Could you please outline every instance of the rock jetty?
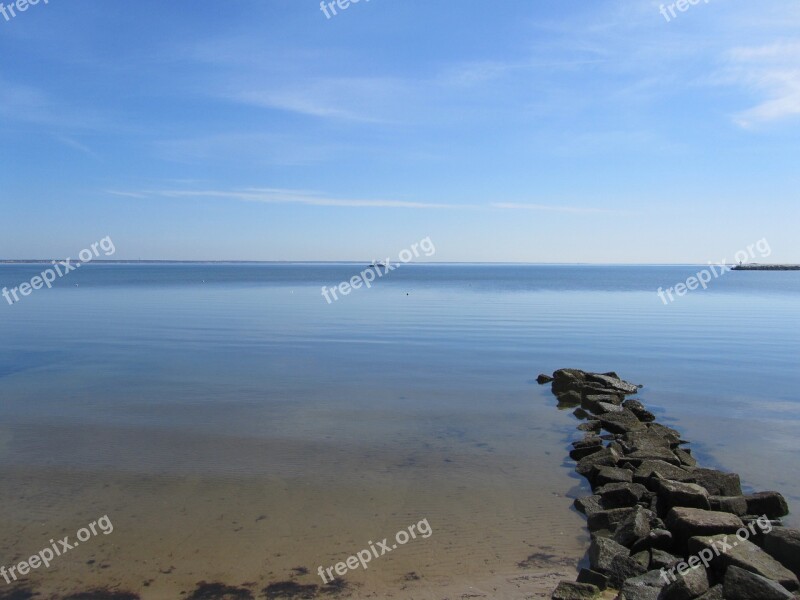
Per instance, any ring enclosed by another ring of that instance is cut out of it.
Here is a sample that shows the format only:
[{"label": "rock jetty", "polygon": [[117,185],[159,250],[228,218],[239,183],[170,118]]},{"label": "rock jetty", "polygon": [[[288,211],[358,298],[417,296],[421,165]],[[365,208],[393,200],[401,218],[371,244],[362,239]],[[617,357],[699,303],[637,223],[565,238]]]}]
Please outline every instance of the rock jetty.
[{"label": "rock jetty", "polygon": [[539,384],[551,384],[560,408],[573,408],[584,438],[572,443],[571,457],[578,473],[587,479],[594,493],[575,500],[575,508],[586,516],[592,542],[588,551],[589,567],[581,570],[576,582],[562,581],[552,594],[552,600],[584,600],[601,597],[622,600],[788,600],[800,598],[800,530],[783,527],[780,519],[790,511],[782,494],[772,491],[744,495],[739,475],[701,467],[679,432],[660,423],[641,401],[630,397],[642,388],[620,378],[616,373],[592,373],[574,369],[562,369],[550,375],[539,375]]},{"label": "rock jetty", "polygon": [[791,271],[800,270],[800,265],[772,265],[750,264],[740,264],[732,267],[732,270],[753,271]]}]

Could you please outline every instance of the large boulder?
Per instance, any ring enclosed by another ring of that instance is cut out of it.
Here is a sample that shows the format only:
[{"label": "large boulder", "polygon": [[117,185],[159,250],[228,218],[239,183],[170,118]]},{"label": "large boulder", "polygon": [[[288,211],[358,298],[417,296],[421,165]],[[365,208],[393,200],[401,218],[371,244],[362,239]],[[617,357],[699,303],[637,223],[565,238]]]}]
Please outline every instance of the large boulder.
[{"label": "large boulder", "polygon": [[674,481],[670,480],[659,480],[657,483],[657,491],[659,499],[663,502],[663,507],[667,510],[674,507],[685,507],[698,508],[710,511],[711,507],[707,490],[698,484],[694,484]]},{"label": "large boulder", "polygon": [[609,581],[611,586],[618,589],[622,586],[625,581],[631,578],[645,574],[648,569],[632,556],[615,555],[612,560],[610,568],[608,570]]},{"label": "large boulder", "polygon": [[585,385],[585,372],[573,369],[562,369],[557,371],[553,374],[552,391],[557,396],[562,393],[574,390],[580,392],[581,388]]},{"label": "large boulder", "polygon": [[771,491],[761,492],[745,496],[748,513],[752,515],[765,515],[771,519],[776,519],[789,514],[788,504],[784,498],[780,493]]},{"label": "large boulder", "polygon": [[606,466],[616,466],[620,459],[620,455],[614,448],[605,448],[600,451],[585,457],[579,460],[575,470],[582,476],[588,477],[595,467],[598,468]]},{"label": "large boulder", "polygon": [[590,569],[582,568],[580,571],[576,580],[579,583],[586,583],[594,585],[601,590],[605,590],[607,588],[609,579],[607,575],[601,573]]},{"label": "large boulder", "polygon": [[647,490],[643,485],[636,483],[623,483],[613,483],[607,484],[595,490],[595,494],[601,495],[604,508],[609,509],[631,507],[638,503],[647,492]]},{"label": "large boulder", "polygon": [[701,485],[706,488],[710,495],[719,496],[741,496],[742,492],[739,474],[727,473],[718,470],[698,468],[691,472],[692,476],[687,481]]},{"label": "large boulder", "polygon": [[612,433],[619,434],[623,434],[634,431],[642,431],[646,429],[645,424],[640,421],[631,411],[624,409],[618,412],[602,414],[597,417],[601,424],[602,428]]},{"label": "large boulder", "polygon": [[589,434],[581,440],[572,443],[573,449],[570,453],[570,457],[574,460],[578,461],[585,457],[600,451],[603,449],[603,440],[598,436],[593,434]]},{"label": "large boulder", "polygon": [[640,401],[633,399],[623,402],[623,406],[635,414],[640,421],[645,422],[651,422],[655,421],[655,415],[646,409]]},{"label": "large boulder", "polygon": [[690,569],[682,574],[678,574],[673,577],[669,584],[666,585],[659,596],[658,600],[692,600],[707,592],[710,588],[708,575],[705,568],[699,567]]},{"label": "large boulder", "polygon": [[604,510],[588,515],[587,527],[591,532],[602,530],[614,531],[619,523],[623,521],[627,516],[635,510],[632,508],[619,508],[615,509]]},{"label": "large boulder", "polygon": [[651,571],[643,575],[627,579],[622,585],[618,596],[618,600],[657,600],[660,592],[664,584],[660,579],[658,571]]},{"label": "large boulder", "polygon": [[744,496],[710,496],[709,499],[711,510],[730,513],[741,517],[748,514],[747,502]]},{"label": "large boulder", "polygon": [[667,479],[675,481],[687,481],[692,478],[693,473],[685,469],[663,461],[657,460],[644,460],[635,469],[633,479],[636,482],[641,483],[651,489],[648,484],[653,485],[652,490],[656,491],[657,487],[651,482],[652,478],[657,475],[660,479]]},{"label": "large boulder", "polygon": [[608,573],[611,569],[613,560],[616,556],[629,557],[629,550],[613,540],[606,538],[594,538],[590,546],[589,553],[590,566],[593,570]]},{"label": "large boulder", "polygon": [[677,466],[681,466],[681,462],[671,449],[667,448],[652,448],[654,449],[638,450],[629,453],[625,455],[625,459],[635,465],[637,465],[646,460],[659,460]]},{"label": "large boulder", "polygon": [[597,384],[603,388],[613,390],[625,394],[633,394],[638,392],[639,386],[620,379],[611,375],[591,373],[585,373],[585,380],[591,384]]},{"label": "large boulder", "polygon": [[779,527],[773,529],[769,533],[765,533],[763,537],[763,546],[764,550],[800,578],[800,530]]},{"label": "large boulder", "polygon": [[731,566],[726,570],[724,581],[724,596],[726,600],[791,600],[795,597],[779,584],[766,578],[735,566]]},{"label": "large boulder", "polygon": [[581,407],[595,414],[603,413],[601,405],[604,404],[620,406],[622,402],[622,398],[623,397],[611,394],[588,394],[584,393],[582,398]]},{"label": "large boulder", "polygon": [[710,536],[718,534],[733,534],[744,525],[741,519],[731,514],[694,508],[676,507],[670,510],[665,521],[668,528],[673,534],[680,545],[684,544],[691,538],[697,536]]},{"label": "large boulder", "polygon": [[638,542],[640,543],[648,538],[651,531],[650,524],[652,513],[637,505],[631,513],[618,523],[614,533],[613,539],[620,544],[629,548]]},{"label": "large boulder", "polygon": [[591,600],[597,597],[600,592],[599,588],[591,584],[562,581],[558,585],[551,597],[552,600]]},{"label": "large boulder", "polygon": [[600,467],[597,471],[594,477],[594,482],[601,486],[611,483],[633,483],[633,472],[627,469],[616,467]]},{"label": "large boulder", "polygon": [[724,595],[723,588],[723,584],[718,584],[710,589],[709,591],[697,598],[697,600],[725,600]]},{"label": "large boulder", "polygon": [[596,495],[592,495],[575,499],[573,504],[577,510],[588,517],[589,517],[596,513],[603,511],[604,509],[602,505],[602,498]]},{"label": "large boulder", "polygon": [[777,582],[789,590],[796,590],[800,588],[797,576],[766,552],[751,542],[731,535],[696,536],[689,541],[688,548],[690,554],[699,556],[701,552],[712,555],[710,559],[712,568],[718,573],[722,573],[728,568],[735,566],[757,574]]}]

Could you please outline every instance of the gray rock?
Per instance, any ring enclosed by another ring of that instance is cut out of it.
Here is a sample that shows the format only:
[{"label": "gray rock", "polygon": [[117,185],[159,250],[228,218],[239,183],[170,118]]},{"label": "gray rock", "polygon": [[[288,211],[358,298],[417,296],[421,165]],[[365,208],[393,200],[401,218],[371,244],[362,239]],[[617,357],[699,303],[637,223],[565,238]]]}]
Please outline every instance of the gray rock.
[{"label": "gray rock", "polygon": [[710,536],[718,534],[732,534],[744,525],[740,519],[734,515],[727,513],[703,510],[695,508],[675,507],[670,510],[666,519],[666,525],[680,545],[684,545],[693,536]]},{"label": "gray rock", "polygon": [[610,483],[632,483],[633,479],[633,472],[627,469],[616,467],[601,467],[597,472],[594,478],[595,483],[601,486]]},{"label": "gray rock", "polygon": [[695,568],[690,568],[682,574],[677,572],[673,580],[663,588],[658,600],[693,600],[699,596],[707,592],[710,588],[708,574],[703,566]]},{"label": "gray rock", "polygon": [[587,526],[591,532],[606,529],[610,531],[615,531],[619,523],[623,521],[628,515],[635,510],[632,508],[616,508],[618,509],[603,510],[595,513],[588,517]]},{"label": "gray rock", "polygon": [[611,571],[613,559],[618,556],[623,557],[629,557],[629,552],[627,548],[608,538],[596,538],[592,540],[589,551],[589,559],[592,570],[607,573]]},{"label": "gray rock", "polygon": [[622,434],[633,431],[643,431],[646,427],[631,411],[624,409],[618,412],[599,415],[598,419],[601,423],[602,427],[611,433]]},{"label": "gray rock", "polygon": [[612,560],[610,569],[608,571],[610,585],[615,588],[619,589],[627,579],[645,574],[648,569],[640,564],[637,560],[631,556],[615,555]]},{"label": "gray rock", "polygon": [[710,496],[709,499],[711,510],[730,513],[741,517],[748,514],[747,506],[747,502],[744,496]]},{"label": "gray rock", "polygon": [[625,600],[657,600],[659,593],[665,584],[661,578],[659,571],[655,570],[647,573],[643,575],[627,579],[623,584],[620,590],[620,594],[618,598]]},{"label": "gray rock", "polygon": [[727,600],[791,600],[795,597],[779,584],[761,576],[736,566],[730,566],[726,572],[724,580],[724,595]]},{"label": "gray rock", "polygon": [[653,449],[639,450],[626,454],[625,459],[636,465],[646,460],[656,460],[665,462],[677,466],[681,466],[681,462],[671,449],[667,448],[651,448]]},{"label": "gray rock", "polygon": [[607,484],[595,490],[595,494],[601,495],[604,508],[609,509],[631,507],[638,503],[648,490],[643,485],[636,483],[623,483],[613,483]]},{"label": "gray rock", "polygon": [[618,523],[614,533],[613,539],[620,544],[629,548],[638,542],[647,539],[651,531],[649,511],[637,505],[631,513]]},{"label": "gray rock", "polygon": [[615,466],[619,462],[620,456],[614,449],[608,448],[604,448],[603,450],[581,459],[576,466],[576,470],[580,475],[587,476],[591,473],[594,467]]},{"label": "gray rock", "polygon": [[800,586],[797,576],[770,555],[750,541],[740,539],[736,536],[725,535],[693,537],[688,543],[689,554],[698,555],[704,550],[710,550],[714,553],[711,559],[711,565],[716,572],[721,573],[727,568],[735,566],[757,574],[777,582],[789,590],[797,590]]},{"label": "gray rock", "polygon": [[557,394],[558,406],[560,409],[573,408],[581,405],[581,395],[578,391],[570,390]]},{"label": "gray rock", "polygon": [[599,432],[602,426],[599,420],[591,420],[580,424],[577,428],[578,430],[590,432]]},{"label": "gray rock", "polygon": [[706,489],[698,484],[694,484],[669,480],[659,480],[657,483],[657,491],[659,499],[663,502],[663,508],[667,510],[674,507],[689,507],[707,510],[711,509],[708,493]]},{"label": "gray rock", "polygon": [[785,528],[773,528],[771,532],[763,534],[763,546],[764,550],[800,578],[800,530]]},{"label": "gray rock", "polygon": [[741,496],[742,492],[740,479],[738,474],[726,473],[717,470],[709,469],[696,469],[691,472],[691,478],[687,480],[693,483],[697,483],[706,488],[710,495],[717,496]]},{"label": "gray rock", "polygon": [[575,499],[573,504],[577,510],[588,517],[604,510],[602,504],[602,498],[596,495],[592,495]]},{"label": "gray rock", "polygon": [[581,407],[577,407],[573,412],[573,415],[577,418],[581,420],[584,420],[589,418],[589,413]]},{"label": "gray rock", "polygon": [[649,432],[668,439],[672,444],[677,445],[681,442],[681,437],[679,431],[655,422],[647,424],[647,428]]},{"label": "gray rock", "polygon": [[552,390],[553,394],[557,395],[570,391],[576,391],[580,393],[585,384],[585,375],[582,371],[571,369],[563,369],[553,373]]},{"label": "gray rock", "polygon": [[599,588],[591,584],[562,581],[558,585],[551,597],[552,600],[591,600],[597,597],[600,592]]},{"label": "gray rock", "polygon": [[767,491],[745,496],[747,504],[747,512],[752,515],[765,515],[771,519],[779,518],[789,514],[788,504],[784,498],[780,493],[772,491]]},{"label": "gray rock", "polygon": [[634,413],[639,420],[643,422],[651,422],[655,421],[655,415],[646,409],[640,401],[633,399],[623,402],[624,407]]},{"label": "gray rock", "polygon": [[[598,437],[596,437],[597,443],[577,442],[573,444],[574,448],[569,455],[573,460],[580,461],[581,459],[596,453],[603,449],[602,440]],[[576,447],[575,444],[579,444]]]},{"label": "gray rock", "polygon": [[676,481],[687,481],[692,478],[693,474],[685,469],[660,460],[644,460],[636,468],[633,478],[634,482],[642,483],[647,486],[653,476],[657,475],[661,478]]},{"label": "gray rock", "polygon": [[580,570],[577,579],[577,583],[586,583],[594,585],[601,590],[605,590],[608,585],[608,576],[596,571],[584,568]]},{"label": "gray rock", "polygon": [[658,528],[654,528],[651,523],[651,530],[646,538],[637,541],[632,545],[631,550],[635,552],[646,548],[653,549],[670,550],[673,546],[673,535],[669,530]]},{"label": "gray rock", "polygon": [[603,388],[612,390],[626,394],[633,394],[638,392],[639,386],[609,375],[590,373],[585,373],[585,379],[587,382],[600,384]]},{"label": "gray rock", "polygon": [[713,587],[707,592],[701,596],[696,599],[698,600],[725,600],[723,593],[723,586],[724,585],[720,584]]},{"label": "gray rock", "polygon": [[666,551],[655,548],[651,552],[651,565],[653,568],[664,569],[668,569],[680,562],[682,559]]},{"label": "gray rock", "polygon": [[694,467],[697,466],[697,461],[687,450],[679,448],[675,448],[674,452],[676,456],[680,461],[682,465]]},{"label": "gray rock", "polygon": [[581,406],[585,409],[594,413],[599,413],[601,410],[600,404],[604,404],[621,405],[622,399],[620,396],[604,394],[583,394]]},{"label": "gray rock", "polygon": [[553,381],[553,377],[551,377],[545,374],[540,374],[537,378],[537,383],[541,385],[552,382]]},{"label": "gray rock", "polygon": [[624,410],[622,406],[614,404],[603,402],[598,402],[597,407],[596,414],[602,414],[619,412],[623,412]]}]

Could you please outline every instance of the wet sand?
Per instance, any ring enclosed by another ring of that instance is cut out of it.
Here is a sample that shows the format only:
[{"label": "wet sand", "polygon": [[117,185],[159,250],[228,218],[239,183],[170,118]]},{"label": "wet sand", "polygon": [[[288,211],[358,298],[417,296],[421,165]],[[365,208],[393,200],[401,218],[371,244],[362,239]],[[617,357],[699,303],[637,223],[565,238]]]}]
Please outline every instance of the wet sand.
[{"label": "wet sand", "polygon": [[[345,586],[338,595],[320,593],[320,597],[424,599],[465,598],[546,598],[560,579],[573,577],[587,544],[582,518],[572,510],[567,491],[577,483],[564,465],[563,437],[556,426],[519,422],[504,435],[483,442],[461,431],[442,429],[440,435],[408,437],[400,454],[394,444],[366,451],[357,444],[303,442],[163,431],[59,425],[24,425],[4,429],[6,463],[48,455],[47,463],[2,468],[0,547],[3,564],[10,566],[48,546],[48,540],[68,535],[107,514],[115,531],[94,537],[55,560],[49,569],[33,571],[22,583],[47,597],[64,597],[81,590],[105,588],[135,592],[144,600],[187,598],[200,582],[218,582],[251,590],[257,599],[268,586],[290,581],[300,586],[322,585],[316,568],[332,566],[377,540],[394,537],[396,532],[426,518],[432,530],[430,537],[415,539],[341,578]],[[83,469],[65,466],[81,462]]]}]

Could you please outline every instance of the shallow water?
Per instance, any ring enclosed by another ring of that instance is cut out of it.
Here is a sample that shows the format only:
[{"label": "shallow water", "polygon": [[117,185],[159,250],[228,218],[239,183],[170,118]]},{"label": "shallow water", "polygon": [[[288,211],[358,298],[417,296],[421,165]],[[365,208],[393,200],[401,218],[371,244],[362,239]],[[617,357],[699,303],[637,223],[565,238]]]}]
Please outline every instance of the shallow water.
[{"label": "shallow water", "polygon": [[[110,584],[135,591],[145,598],[175,598],[201,580],[250,585],[254,591],[283,579],[318,585],[317,566],[327,567],[425,518],[434,531],[345,576],[356,597],[437,598],[468,593],[520,599],[574,570],[586,544],[582,518],[569,508],[578,480],[564,460],[574,418],[556,410],[548,389],[535,385],[536,374],[567,366],[618,373],[646,386],[640,397],[666,421],[682,430],[704,462],[739,472],[747,486],[783,491],[794,508],[800,505],[797,424],[800,272],[731,272],[666,307],[655,293],[695,274],[701,266],[621,267],[407,265],[329,305],[319,292],[359,273],[363,265],[90,265],[12,306],[0,303],[0,502],[0,564],[11,565],[107,513],[114,525],[113,534],[99,535],[25,579],[48,594]],[[0,265],[0,286],[14,287],[41,271],[45,265]]]}]

